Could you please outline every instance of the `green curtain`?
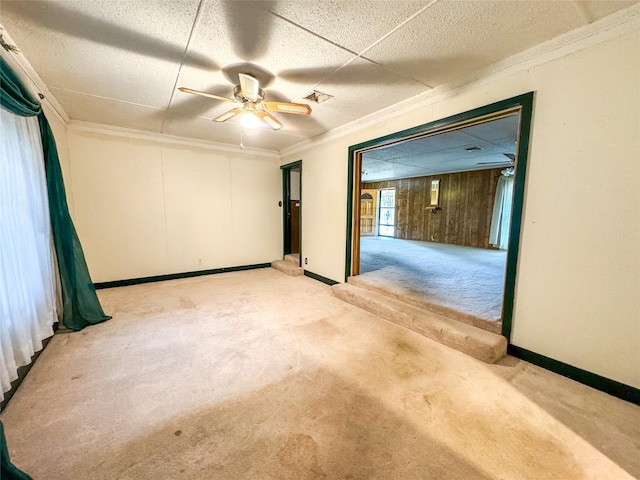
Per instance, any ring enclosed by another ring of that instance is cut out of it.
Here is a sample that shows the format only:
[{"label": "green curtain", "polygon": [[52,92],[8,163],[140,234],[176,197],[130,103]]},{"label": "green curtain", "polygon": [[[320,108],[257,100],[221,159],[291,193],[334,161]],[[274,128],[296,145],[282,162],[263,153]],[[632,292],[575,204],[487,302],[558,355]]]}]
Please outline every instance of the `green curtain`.
[{"label": "green curtain", "polygon": [[38,116],[43,148],[51,223],[62,289],[63,309],[61,322],[67,329],[80,330],[89,325],[102,322],[112,318],[103,312],[90,277],[81,245],[69,214],[64,184],[54,137],[48,122],[39,104],[33,100],[18,78],[4,59],[0,56],[0,105],[11,112],[21,116]]},{"label": "green curtain", "polygon": [[2,422],[0,420],[0,479],[5,480],[32,480],[32,477],[31,477],[11,463],[8,450]]}]

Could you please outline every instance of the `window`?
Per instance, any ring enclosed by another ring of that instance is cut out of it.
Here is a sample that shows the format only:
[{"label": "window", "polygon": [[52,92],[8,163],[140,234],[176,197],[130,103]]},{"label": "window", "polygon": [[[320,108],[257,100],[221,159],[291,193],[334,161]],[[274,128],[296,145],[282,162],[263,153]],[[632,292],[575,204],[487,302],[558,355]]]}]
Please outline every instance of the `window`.
[{"label": "window", "polygon": [[395,233],[395,189],[384,189],[380,191],[379,226],[379,230],[378,232],[380,236],[385,236],[394,237]]},{"label": "window", "polygon": [[0,334],[2,340],[0,360],[0,401],[11,386],[11,382],[17,378],[17,368],[28,364],[35,352],[42,348],[42,340],[53,334],[52,324],[56,321],[55,271],[51,243],[51,232],[42,147],[39,126],[37,117],[20,117],[0,107],[0,121],[2,128],[0,139],[0,242]]}]

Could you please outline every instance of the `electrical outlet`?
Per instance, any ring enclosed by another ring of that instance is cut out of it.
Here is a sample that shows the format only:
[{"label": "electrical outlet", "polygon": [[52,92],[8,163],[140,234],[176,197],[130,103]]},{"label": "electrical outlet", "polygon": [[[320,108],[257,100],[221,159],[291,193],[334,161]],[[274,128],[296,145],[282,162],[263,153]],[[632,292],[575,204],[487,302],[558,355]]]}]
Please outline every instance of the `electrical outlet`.
[{"label": "electrical outlet", "polygon": [[309,264],[308,263],[308,259],[306,256],[304,260],[305,265]]}]

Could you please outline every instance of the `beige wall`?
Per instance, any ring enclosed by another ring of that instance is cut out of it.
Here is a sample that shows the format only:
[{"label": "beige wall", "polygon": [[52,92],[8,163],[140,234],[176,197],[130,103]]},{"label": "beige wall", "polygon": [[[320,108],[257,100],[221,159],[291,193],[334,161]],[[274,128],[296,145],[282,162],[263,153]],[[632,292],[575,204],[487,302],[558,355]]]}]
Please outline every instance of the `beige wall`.
[{"label": "beige wall", "polygon": [[640,38],[637,31],[515,73],[498,75],[452,92],[428,105],[332,140],[283,156],[282,165],[302,158],[302,214],[303,218],[302,251],[310,271],[340,281],[344,277],[347,187],[347,155],[349,146],[407,128],[442,118],[530,91],[536,92],[516,294],[512,341],[515,345],[636,387],[640,387],[640,120]]},{"label": "beige wall", "polygon": [[281,197],[281,181],[278,160],[274,158],[161,142],[79,130],[72,127],[68,132],[70,164],[68,180],[75,203],[73,218],[84,249],[92,279],[99,282],[270,262],[282,255],[281,210],[277,205]]}]

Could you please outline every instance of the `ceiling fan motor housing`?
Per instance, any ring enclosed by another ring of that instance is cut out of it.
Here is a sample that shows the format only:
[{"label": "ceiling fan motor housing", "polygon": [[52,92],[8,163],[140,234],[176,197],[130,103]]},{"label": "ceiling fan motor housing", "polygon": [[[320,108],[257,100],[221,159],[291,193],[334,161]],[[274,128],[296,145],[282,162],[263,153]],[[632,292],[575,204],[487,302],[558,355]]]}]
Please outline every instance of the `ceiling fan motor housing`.
[{"label": "ceiling fan motor housing", "polygon": [[237,101],[242,103],[246,102],[250,102],[257,103],[263,100],[265,96],[264,90],[260,88],[257,95],[257,99],[253,99],[247,98],[243,96],[242,91],[240,85],[235,86],[233,91],[234,97]]}]

